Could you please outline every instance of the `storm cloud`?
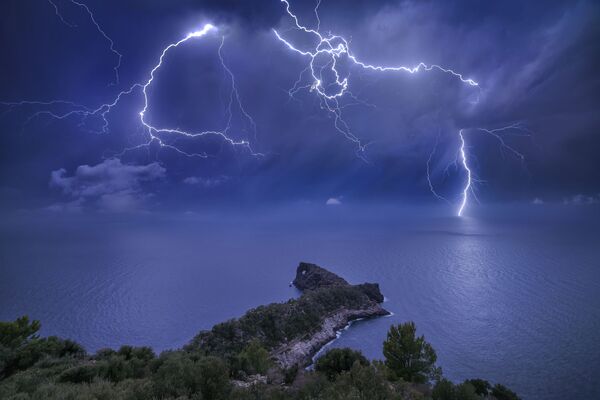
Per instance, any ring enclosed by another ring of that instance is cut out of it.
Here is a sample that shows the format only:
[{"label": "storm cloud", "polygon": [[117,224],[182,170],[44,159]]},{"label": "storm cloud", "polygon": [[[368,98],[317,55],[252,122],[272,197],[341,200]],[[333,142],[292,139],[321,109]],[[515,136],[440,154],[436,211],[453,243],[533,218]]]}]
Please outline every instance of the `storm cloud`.
[{"label": "storm cloud", "polygon": [[[313,201],[321,205],[331,198],[344,198],[344,203],[370,201],[435,202],[426,179],[427,159],[435,187],[454,203],[466,176],[453,162],[457,156],[459,128],[464,130],[475,173],[482,183],[477,192],[484,203],[543,199],[546,204],[576,197],[593,198],[599,193],[600,147],[600,80],[596,77],[600,66],[600,6],[594,1],[481,2],[477,1],[322,1],[319,10],[322,31],[346,36],[356,57],[372,64],[393,65],[439,64],[457,71],[481,84],[475,89],[438,70],[413,74],[368,72],[352,66],[345,70],[353,97],[344,100],[343,116],[355,135],[368,145],[363,157],[357,157],[357,146],[336,131],[332,114],[326,111],[310,86],[290,97],[288,92],[307,65],[308,59],[290,51],[273,36],[274,27],[300,46],[315,38],[294,31],[281,1],[158,1],[88,2],[122,54],[121,87],[110,86],[114,56],[78,10],[63,2],[62,9],[79,27],[71,29],[60,22],[46,3],[34,7],[12,0],[2,4],[3,75],[13,77],[0,83],[0,101],[70,99],[92,107],[110,100],[128,84],[145,80],[165,45],[210,21],[226,36],[221,55],[233,74],[243,107],[256,124],[256,132],[243,118],[242,110],[235,107],[228,113],[230,81],[217,56],[221,36],[216,35],[182,46],[168,55],[149,92],[148,117],[156,124],[196,131],[223,129],[230,122],[229,134],[236,140],[248,140],[259,157],[244,148],[233,148],[216,136],[193,139],[165,135],[163,139],[189,152],[204,152],[208,157],[188,157],[155,144],[123,153],[148,139],[137,118],[143,100],[137,93],[127,97],[108,115],[109,129],[106,134],[89,133],[103,125],[100,119],[87,120],[82,126],[77,119],[28,118],[39,109],[32,106],[0,109],[1,186],[6,193],[20,193],[34,204],[70,204],[75,208],[125,209],[182,206],[187,208],[230,201],[254,203]],[[525,156],[525,163],[506,150],[497,139],[476,128],[491,129],[516,123],[525,129],[507,134],[503,139]],[[289,2],[303,24],[316,28],[315,3]]]},{"label": "storm cloud", "polygon": [[103,210],[112,211],[130,211],[141,207],[153,194],[144,190],[144,185],[165,178],[165,168],[155,162],[145,165],[126,165],[114,157],[94,166],[84,165],[78,166],[71,177],[64,168],[52,171],[49,183],[50,187],[61,190],[64,195],[72,199],[65,203],[58,203],[51,207],[55,209],[77,209],[86,206],[94,205]]}]

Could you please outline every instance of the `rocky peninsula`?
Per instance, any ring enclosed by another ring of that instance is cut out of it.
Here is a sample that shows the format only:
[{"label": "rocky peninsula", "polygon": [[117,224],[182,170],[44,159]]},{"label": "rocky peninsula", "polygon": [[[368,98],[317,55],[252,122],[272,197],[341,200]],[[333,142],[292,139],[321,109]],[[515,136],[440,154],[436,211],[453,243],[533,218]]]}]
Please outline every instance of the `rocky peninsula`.
[{"label": "rocky peninsula", "polygon": [[250,310],[238,319],[233,319],[214,326],[210,331],[200,332],[185,349],[192,350],[202,349],[209,354],[236,354],[253,341],[258,341],[269,353],[278,366],[285,370],[295,366],[302,367],[309,365],[314,355],[326,344],[336,338],[337,333],[354,320],[384,316],[390,313],[380,305],[384,298],[377,283],[370,283],[352,285],[339,276],[317,265],[301,262],[297,268],[296,275],[293,283],[302,293],[300,297],[283,303],[275,303],[258,307]]},{"label": "rocky peninsula", "polygon": [[270,400],[345,399],[368,400],[520,400],[515,393],[501,384],[494,384],[482,379],[470,379],[458,384],[445,379],[436,363],[436,352],[423,336],[417,336],[414,322],[391,325],[383,345],[384,360],[369,360],[357,350],[346,348],[329,350],[317,358],[313,369],[306,369],[320,349],[336,337],[338,332],[354,320],[389,315],[381,305],[384,298],[377,283],[351,284],[339,276],[314,264],[299,263],[293,283],[301,292],[300,296],[284,302],[260,306],[250,310],[240,317],[215,325],[212,329],[201,332],[182,349],[166,351],[157,356],[150,347],[122,346],[118,349],[102,349],[90,355],[76,342],[54,336],[39,337],[40,323],[25,316],[6,322],[0,321],[0,399],[15,400],[67,399],[80,400]]}]

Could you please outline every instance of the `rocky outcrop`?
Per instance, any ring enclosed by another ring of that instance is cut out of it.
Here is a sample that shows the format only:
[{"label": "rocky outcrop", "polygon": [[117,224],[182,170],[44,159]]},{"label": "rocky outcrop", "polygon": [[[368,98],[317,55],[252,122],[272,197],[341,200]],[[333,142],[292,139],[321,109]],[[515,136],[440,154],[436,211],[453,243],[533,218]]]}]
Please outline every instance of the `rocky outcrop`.
[{"label": "rocky outcrop", "polygon": [[298,339],[284,344],[271,353],[273,358],[281,368],[286,369],[293,367],[294,365],[303,366],[309,365],[317,352],[324,346],[338,337],[338,333],[348,326],[351,322],[360,319],[371,318],[390,314],[378,304],[374,304],[370,306],[362,309],[342,309],[324,318],[321,327],[321,329],[304,339]]},{"label": "rocky outcrop", "polygon": [[275,303],[251,309],[238,319],[234,319],[215,325],[211,330],[201,332],[186,346],[185,350],[227,358],[234,358],[253,341],[258,341],[270,354],[273,359],[281,369],[288,369],[294,366],[303,367],[310,364],[314,355],[326,344],[336,338],[339,331],[355,320],[381,316],[390,314],[379,305],[384,299],[376,283],[366,283],[358,285],[350,285],[347,281],[335,274],[314,264],[299,263],[293,283],[303,292],[301,296],[283,303]]},{"label": "rocky outcrop", "polygon": [[299,289],[303,291],[325,290],[332,287],[339,286],[352,287],[366,295],[368,301],[358,307],[352,308],[343,307],[323,316],[320,328],[307,337],[292,340],[283,344],[271,352],[273,358],[282,369],[292,368],[294,365],[305,366],[310,364],[314,355],[326,344],[337,338],[339,332],[354,320],[389,315],[388,311],[382,308],[380,304],[384,301],[384,297],[380,291],[378,283],[368,283],[352,286],[346,280],[331,272],[314,264],[301,262],[297,268],[296,275],[293,284]]},{"label": "rocky outcrop", "polygon": [[335,274],[314,264],[301,262],[297,268],[295,280],[292,283],[299,289],[303,291],[306,290],[314,290],[318,288],[339,285],[350,285],[347,281]]},{"label": "rocky outcrop", "polygon": [[[349,284],[346,280],[327,270],[314,264],[301,262],[297,268],[295,280],[292,283],[299,289],[303,291],[308,290],[314,290],[319,288],[335,286],[348,286]],[[381,294],[378,283],[365,283],[355,286],[360,289],[372,299],[378,303],[382,303],[385,297]]]}]

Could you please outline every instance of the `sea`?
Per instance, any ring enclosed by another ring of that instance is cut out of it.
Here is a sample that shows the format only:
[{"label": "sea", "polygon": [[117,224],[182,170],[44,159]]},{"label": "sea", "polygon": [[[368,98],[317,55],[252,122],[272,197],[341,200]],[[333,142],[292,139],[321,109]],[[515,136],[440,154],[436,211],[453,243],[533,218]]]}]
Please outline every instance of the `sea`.
[{"label": "sea", "polygon": [[390,325],[414,320],[418,333],[434,346],[444,375],[455,382],[477,377],[510,387],[526,400],[557,399],[586,400],[600,398],[600,209],[596,206],[481,206],[459,218],[440,208],[393,205],[367,205],[361,206],[300,204],[259,210],[224,210],[204,212],[114,214],[72,214],[22,211],[4,215],[0,224],[0,320],[10,320],[25,314],[42,322],[42,335],[56,335],[80,342],[89,351],[126,344],[152,347],[157,352],[181,347],[200,331],[222,321],[240,316],[251,307],[299,296],[299,291],[290,285],[299,261],[317,263],[354,283],[377,282],[386,298],[384,306],[393,316],[356,322],[328,346],[356,348],[372,359],[382,359],[382,345]]}]

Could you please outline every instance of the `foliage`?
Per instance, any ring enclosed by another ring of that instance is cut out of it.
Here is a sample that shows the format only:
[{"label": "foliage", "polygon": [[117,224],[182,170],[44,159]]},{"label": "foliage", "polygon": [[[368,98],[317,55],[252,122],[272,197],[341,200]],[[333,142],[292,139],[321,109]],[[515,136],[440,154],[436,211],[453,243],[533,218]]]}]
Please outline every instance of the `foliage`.
[{"label": "foliage", "polygon": [[142,378],[148,376],[150,371],[150,363],[155,357],[154,352],[148,347],[141,347],[137,348],[129,346],[123,346],[117,351],[103,349],[99,351],[93,359],[88,362],[66,370],[58,377],[60,382],[80,383],[85,382],[90,383],[96,379],[101,379],[112,382],[118,382],[128,379]]},{"label": "foliage", "polygon": [[[182,350],[163,352],[158,358],[149,347],[123,346],[117,350],[103,349],[88,357],[80,346],[71,341],[54,337],[40,338],[37,334],[40,328],[39,323],[24,317],[12,322],[0,323],[0,359],[4,374],[0,378],[0,398],[11,400],[55,399],[128,400],[162,399],[195,400],[391,400],[423,399],[431,392],[428,385],[403,381],[421,382],[434,371],[435,353],[422,337],[415,338],[414,323],[392,326],[384,344],[385,362],[377,361],[369,362],[360,352],[349,349],[332,349],[318,360],[314,371],[306,371],[298,366],[278,372],[269,357],[269,353],[264,343],[280,335],[274,332],[267,334],[266,329],[296,329],[289,327],[309,326],[312,317],[308,314],[305,320],[285,321],[273,310],[286,311],[289,317],[300,318],[299,310],[317,313],[337,306],[344,301],[364,301],[364,294],[329,288],[330,294],[317,290],[311,292],[312,300],[306,304],[298,299],[279,308],[254,309],[246,320],[228,323],[215,327],[211,333],[219,346],[227,344],[226,337],[234,343],[227,351],[228,357],[218,357],[197,347],[198,342]],[[487,398],[499,400],[519,400],[515,393],[501,385],[491,387],[487,381],[476,379],[456,385],[446,379],[440,379],[431,391],[432,400],[473,400]],[[270,384],[245,382],[244,387],[236,387],[231,379],[238,372],[243,375],[267,372],[278,380]],[[404,357],[410,358],[408,373],[403,364],[397,362]],[[258,319],[267,314],[272,319],[262,322]],[[253,332],[259,336],[240,336],[240,331],[246,335]],[[232,372],[231,365],[240,370]]]},{"label": "foliage", "polygon": [[200,333],[185,349],[191,352],[197,352],[219,356],[228,360],[232,360],[253,340],[257,340],[266,350],[270,350],[285,342],[310,335],[319,329],[323,318],[333,312],[343,308],[359,308],[373,302],[365,292],[369,288],[364,288],[357,286],[335,286],[310,291],[305,293],[298,299],[292,299],[285,303],[276,303],[258,307],[249,311],[239,319],[234,319],[215,325],[212,330]]},{"label": "foliage", "polygon": [[270,358],[268,351],[261,345],[257,339],[251,341],[249,345],[241,351],[238,357],[239,369],[250,375],[255,374],[265,374],[271,365],[272,364]]},{"label": "foliage", "polygon": [[299,369],[297,364],[294,364],[292,367],[288,368],[283,371],[284,381],[285,384],[292,384],[298,374]]},{"label": "foliage", "polygon": [[520,400],[516,393],[512,391],[506,387],[500,384],[496,384],[492,389],[491,392],[492,396],[493,396],[498,400]]},{"label": "foliage", "polygon": [[355,363],[358,363],[363,366],[369,365],[369,361],[363,356],[361,352],[346,348],[341,349],[337,348],[328,351],[327,353],[319,358],[315,364],[315,370],[326,375],[329,380],[335,380],[336,377],[343,372],[350,371]]},{"label": "foliage", "polygon": [[37,333],[41,326],[39,321],[35,320],[30,323],[27,315],[22,317],[18,318],[13,322],[0,322],[0,345],[7,348],[15,349],[20,347],[30,340],[38,338]]},{"label": "foliage", "polygon": [[471,383],[467,382],[457,385],[455,385],[447,379],[439,380],[434,387],[432,393],[433,400],[477,400],[482,398],[476,393],[475,387]]},{"label": "foliage", "polygon": [[12,322],[0,322],[0,378],[8,376],[20,370],[26,369],[32,366],[36,363],[46,358],[62,358],[66,357],[81,358],[85,355],[84,349],[76,343],[70,340],[61,339],[54,336],[46,338],[40,338],[37,334],[40,328],[40,322],[35,320],[30,322],[28,316],[24,316]]},{"label": "foliage", "polygon": [[374,367],[368,364],[364,365],[357,361],[353,365],[349,371],[342,372],[332,385],[324,391],[325,397],[333,400],[334,399],[344,400],[348,399],[365,400],[385,400],[400,399],[400,397],[393,389],[392,385],[388,382],[383,374]]},{"label": "foliage", "polygon": [[385,357],[385,361],[388,368],[399,377],[408,382],[423,383],[428,382],[434,369],[437,358],[435,351],[429,343],[425,341],[424,336],[416,337],[416,328],[414,322],[409,322],[395,326],[393,324],[388,331],[387,338],[383,345],[383,353]]},{"label": "foliage", "polygon": [[159,398],[170,397],[176,398],[183,396],[191,397],[196,394],[200,394],[202,399],[226,399],[230,389],[228,369],[223,361],[214,357],[208,357],[202,358],[196,361],[184,353],[178,352],[174,352],[162,357],[161,364],[158,368],[153,378],[155,385],[155,393]]},{"label": "foliage", "polygon": [[481,379],[470,379],[465,381],[465,383],[469,383],[470,384],[474,387],[476,394],[480,395],[481,396],[487,396],[491,390],[491,386],[489,382],[485,380]]}]

